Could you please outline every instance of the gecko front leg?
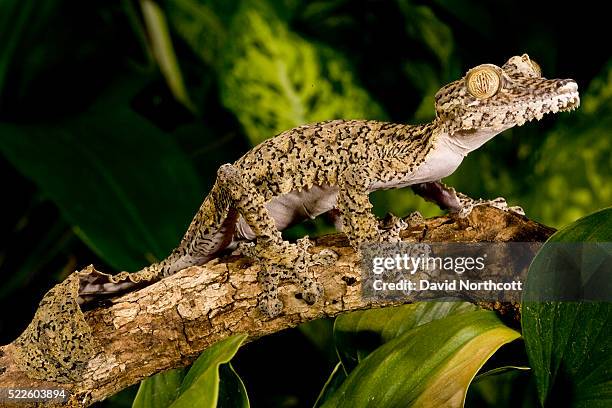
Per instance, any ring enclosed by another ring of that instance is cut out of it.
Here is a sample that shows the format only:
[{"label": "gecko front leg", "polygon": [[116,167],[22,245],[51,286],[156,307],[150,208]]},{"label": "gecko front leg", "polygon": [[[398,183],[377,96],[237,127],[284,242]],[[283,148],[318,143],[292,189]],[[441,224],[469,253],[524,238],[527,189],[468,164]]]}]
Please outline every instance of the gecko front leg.
[{"label": "gecko front leg", "polygon": [[340,212],[342,230],[347,236],[352,247],[359,252],[361,244],[371,242],[398,242],[400,238],[400,232],[407,228],[408,224],[398,217],[390,216],[384,224],[384,228],[379,228],[379,222],[371,211],[372,205],[369,200],[369,188],[372,178],[369,174],[368,169],[360,168],[345,171],[339,181],[339,192],[337,205]]},{"label": "gecko front leg", "polygon": [[219,169],[218,180],[230,195],[233,207],[241,214],[247,224],[256,236],[254,243],[244,243],[239,246],[239,251],[245,255],[255,258],[262,267],[258,279],[263,290],[259,298],[259,307],[262,312],[270,317],[278,315],[282,310],[283,306],[282,302],[278,297],[278,285],[281,279],[287,279],[295,282],[300,286],[302,297],[309,304],[315,303],[323,293],[323,288],[316,280],[310,270],[311,266],[331,264],[335,259],[335,255],[330,251],[323,251],[318,254],[311,254],[307,249],[312,245],[307,237],[300,240],[295,244],[289,243],[283,239],[265,205],[265,199],[254,186],[249,184],[239,169],[232,165],[226,164]]},{"label": "gecko front leg", "polygon": [[503,196],[492,200],[474,199],[462,193],[458,192],[452,187],[446,185],[440,181],[434,181],[432,182],[422,183],[411,186],[414,192],[429,201],[436,203],[442,209],[446,209],[459,215],[459,217],[464,218],[468,216],[475,206],[488,205],[506,211],[511,211],[525,216],[524,210],[520,207],[516,206],[509,206]]}]

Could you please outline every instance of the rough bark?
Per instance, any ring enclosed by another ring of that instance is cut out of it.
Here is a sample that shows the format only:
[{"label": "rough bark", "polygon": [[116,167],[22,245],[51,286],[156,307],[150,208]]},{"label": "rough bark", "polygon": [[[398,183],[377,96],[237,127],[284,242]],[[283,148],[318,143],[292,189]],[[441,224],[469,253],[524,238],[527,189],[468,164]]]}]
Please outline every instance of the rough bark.
[{"label": "rough bark", "polygon": [[[273,319],[265,319],[257,308],[257,265],[244,258],[229,256],[212,261],[203,266],[191,267],[161,281],[113,300],[106,305],[84,313],[85,322],[89,325],[96,347],[78,381],[56,382],[30,378],[17,358],[19,344],[14,342],[0,348],[0,387],[25,388],[63,388],[72,392],[69,406],[88,406],[154,374],[171,368],[188,365],[205,349],[215,342],[236,333],[247,333],[249,341],[317,318],[333,316],[349,311],[390,305],[394,302],[372,304],[361,297],[361,274],[357,256],[341,233],[317,238],[314,252],[328,247],[340,255],[335,265],[314,270],[325,289],[324,299],[311,307],[295,296],[296,288],[293,284],[285,284],[280,291],[285,308],[281,316]],[[404,241],[437,242],[541,242],[550,236],[554,230],[516,214],[482,206],[475,209],[467,219],[458,219],[448,216],[435,217],[405,231],[403,237]]]}]

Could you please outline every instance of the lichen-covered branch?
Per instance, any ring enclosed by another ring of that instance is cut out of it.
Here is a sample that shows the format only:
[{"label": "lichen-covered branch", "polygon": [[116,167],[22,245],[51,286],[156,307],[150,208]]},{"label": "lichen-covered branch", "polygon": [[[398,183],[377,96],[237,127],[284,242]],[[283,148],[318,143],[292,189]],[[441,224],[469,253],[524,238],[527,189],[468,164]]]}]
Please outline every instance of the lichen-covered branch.
[{"label": "lichen-covered branch", "polygon": [[[387,305],[367,302],[361,296],[359,259],[341,233],[318,238],[313,251],[331,249],[340,255],[335,265],[315,269],[316,276],[325,289],[324,299],[311,307],[293,295],[298,289],[289,283],[281,288],[281,298],[285,305],[284,314],[274,319],[266,319],[257,308],[257,278],[258,266],[245,258],[230,256],[215,260],[201,267],[191,267],[140,290],[110,301],[104,306],[82,313],[75,302],[74,275],[55,287],[43,300],[32,323],[21,337],[12,343],[0,348],[0,387],[64,388],[71,392],[70,406],[86,406],[103,399],[158,372],[189,364],[205,349],[215,342],[236,333],[247,333],[251,340],[315,319],[350,311]],[[405,241],[439,242],[457,241],[472,242],[543,241],[553,233],[552,229],[513,213],[483,206],[476,208],[467,219],[445,216],[433,218],[404,232]]]}]

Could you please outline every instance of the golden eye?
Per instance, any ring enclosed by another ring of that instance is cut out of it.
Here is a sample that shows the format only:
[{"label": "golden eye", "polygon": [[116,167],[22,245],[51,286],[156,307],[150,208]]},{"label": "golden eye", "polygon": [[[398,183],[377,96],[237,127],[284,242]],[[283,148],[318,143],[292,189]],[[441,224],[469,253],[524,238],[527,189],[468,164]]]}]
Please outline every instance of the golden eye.
[{"label": "golden eye", "polygon": [[486,64],[474,68],[469,71],[466,76],[466,87],[470,94],[479,99],[485,99],[491,97],[497,93],[501,85],[501,79],[499,71],[494,65]]},{"label": "golden eye", "polygon": [[530,59],[531,65],[537,76],[540,77],[542,76],[542,71],[540,66],[538,63],[531,59],[531,61]]}]

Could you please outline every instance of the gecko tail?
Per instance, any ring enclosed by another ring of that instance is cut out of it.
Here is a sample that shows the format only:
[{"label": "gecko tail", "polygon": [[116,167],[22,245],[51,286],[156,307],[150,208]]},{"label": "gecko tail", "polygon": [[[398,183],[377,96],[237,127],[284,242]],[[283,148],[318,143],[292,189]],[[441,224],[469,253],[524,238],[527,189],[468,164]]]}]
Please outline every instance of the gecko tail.
[{"label": "gecko tail", "polygon": [[81,306],[95,301],[105,299],[123,294],[140,288],[148,285],[159,279],[159,275],[152,270],[150,266],[136,273],[121,272],[115,275],[106,274],[98,271],[92,267],[87,268],[83,271],[79,273],[79,289],[77,301]]},{"label": "gecko tail", "polygon": [[135,273],[121,272],[116,275],[112,275],[100,272],[91,267],[88,271],[80,273],[79,296],[76,300],[82,305],[102,299],[116,296],[139,289],[188,267],[198,265],[202,265],[214,258],[233,243],[239,215],[238,211],[230,207],[230,203],[217,182],[204,200],[199,210],[180,243],[171,253],[168,257],[159,262],[146,267]]}]

